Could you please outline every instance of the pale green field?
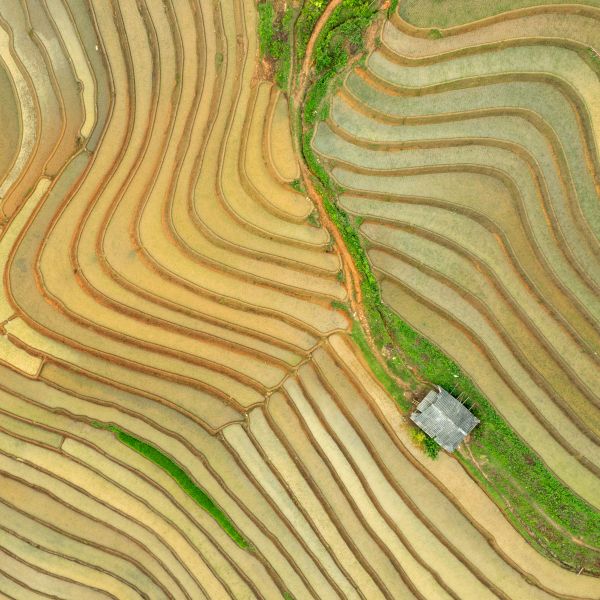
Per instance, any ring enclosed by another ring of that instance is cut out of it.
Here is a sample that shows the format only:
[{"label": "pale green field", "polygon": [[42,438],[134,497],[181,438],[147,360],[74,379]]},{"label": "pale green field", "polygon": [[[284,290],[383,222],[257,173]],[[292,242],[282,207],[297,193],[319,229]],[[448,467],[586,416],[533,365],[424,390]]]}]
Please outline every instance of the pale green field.
[{"label": "pale green field", "polygon": [[[399,13],[405,20],[414,25],[421,27],[449,27],[466,23],[520,8],[559,4],[570,4],[562,0],[546,0],[542,1],[536,0],[408,0],[400,2]],[[600,7],[600,2],[596,0],[579,0],[578,4]]]},{"label": "pale green field", "polygon": [[19,146],[20,124],[19,113],[13,89],[6,71],[0,65],[0,123],[3,125],[0,128],[0,183],[8,171],[14,159]]}]

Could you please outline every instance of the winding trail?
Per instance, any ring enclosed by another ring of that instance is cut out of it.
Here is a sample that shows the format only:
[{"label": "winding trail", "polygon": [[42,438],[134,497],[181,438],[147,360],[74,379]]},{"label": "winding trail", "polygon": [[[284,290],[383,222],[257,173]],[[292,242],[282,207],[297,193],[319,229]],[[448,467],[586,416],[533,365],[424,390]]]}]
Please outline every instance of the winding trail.
[{"label": "winding trail", "polygon": [[[301,172],[302,180],[309,196],[313,203],[317,208],[321,222],[332,237],[337,247],[341,258],[345,284],[353,316],[360,321],[363,330],[368,344],[377,360],[390,378],[401,388],[408,390],[409,386],[391,371],[382,357],[373,338],[367,317],[362,303],[361,276],[348,249],[338,229],[329,216],[324,206],[322,197],[316,190],[312,181],[312,175],[304,162],[301,162]],[[306,52],[299,76],[299,85],[293,97],[293,105],[301,114],[309,80],[309,75],[313,60],[313,54],[316,42],[323,28],[335,9],[341,4],[342,0],[333,0],[327,7],[317,22],[308,43]],[[375,36],[368,34],[364,35],[367,40],[367,53],[370,45],[374,44]],[[376,20],[370,27],[374,30],[383,25]],[[359,57],[352,57],[349,66],[353,64]],[[302,155],[301,147],[297,154]]]}]

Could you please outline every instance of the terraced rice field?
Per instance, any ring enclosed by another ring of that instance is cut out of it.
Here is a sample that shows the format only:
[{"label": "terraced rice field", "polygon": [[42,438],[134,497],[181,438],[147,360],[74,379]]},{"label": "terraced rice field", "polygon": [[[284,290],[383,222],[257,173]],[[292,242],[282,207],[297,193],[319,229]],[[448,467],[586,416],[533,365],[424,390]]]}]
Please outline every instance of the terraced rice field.
[{"label": "terraced rice field", "polygon": [[[253,0],[192,1],[132,0],[4,0],[0,5],[0,335],[0,596],[8,598],[182,598],[532,599],[600,597],[595,529],[569,541],[586,548],[586,558],[574,565],[540,552],[498,506],[497,500],[454,456],[443,454],[433,462],[412,442],[407,419],[352,336],[358,299],[346,248],[316,199],[297,139],[306,88],[313,80],[296,55],[288,90],[277,89],[269,63],[259,52],[258,10]],[[329,117],[317,127],[311,145],[343,191],[337,203],[356,223],[386,306],[454,359],[523,441],[594,516],[599,507],[598,280],[600,276],[597,133],[600,121],[598,68],[586,50],[599,40],[600,14],[596,8],[530,9],[455,29],[438,40],[404,20],[403,4],[388,20],[378,14],[382,45],[348,72],[330,101]],[[308,67],[324,17],[302,55]],[[308,2],[292,6],[294,19],[318,5]],[[478,450],[476,435],[463,454]]]}]

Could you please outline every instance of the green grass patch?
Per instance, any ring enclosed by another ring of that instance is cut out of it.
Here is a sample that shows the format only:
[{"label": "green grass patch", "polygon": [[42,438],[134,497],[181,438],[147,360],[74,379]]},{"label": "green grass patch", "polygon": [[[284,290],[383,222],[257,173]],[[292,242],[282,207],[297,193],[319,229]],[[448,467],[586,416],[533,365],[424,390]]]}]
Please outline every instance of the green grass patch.
[{"label": "green grass patch", "polygon": [[410,410],[411,404],[404,396],[402,391],[394,381],[388,374],[377,359],[367,341],[363,330],[358,321],[354,321],[351,336],[354,341],[358,346],[363,354],[370,368],[380,382],[389,394],[404,411]]},{"label": "green grass patch", "polygon": [[428,33],[428,37],[431,39],[440,39],[444,37],[442,32],[438,29],[433,28],[435,29],[431,29]]},{"label": "green grass patch", "polygon": [[258,25],[260,51],[263,56],[269,54],[274,43],[274,26],[275,12],[273,4],[269,2],[266,2],[258,4],[259,26]]},{"label": "green grass patch", "polygon": [[290,186],[295,190],[300,193],[305,193],[305,190],[300,179],[295,179],[290,182]]},{"label": "green grass patch", "polygon": [[332,308],[346,312],[349,316],[351,312],[348,304],[338,300],[332,300],[330,304]]},{"label": "green grass patch", "polygon": [[274,65],[275,73],[274,78],[277,85],[283,90],[287,90],[291,64],[291,56],[290,37],[294,16],[294,10],[290,7],[280,14],[276,13],[272,0],[269,0],[258,4],[259,24],[258,22],[259,44],[261,55],[271,59]]},{"label": "green grass patch", "polygon": [[328,0],[305,0],[295,27],[296,35],[295,48],[299,66],[304,58],[309,40],[312,32],[319,18],[328,4]]},{"label": "green grass patch", "polygon": [[186,472],[175,462],[155,447],[129,434],[113,425],[92,421],[92,426],[110,431],[115,435],[117,439],[158,466],[175,480],[185,493],[189,496],[202,508],[209,513],[228,535],[243,549],[250,549],[250,544],[235,527],[226,515],[206,492],[200,488]]},{"label": "green grass patch", "polygon": [[316,227],[321,227],[321,224],[317,210],[313,210],[307,217],[307,221],[311,226]]},{"label": "green grass patch", "polygon": [[[457,457],[463,465],[488,493],[523,537],[542,554],[552,558],[574,571],[578,571],[583,568],[584,572],[598,576],[600,572],[600,559],[598,550],[585,547],[573,541],[570,535],[566,535],[554,527],[546,512],[537,510],[530,496],[523,492],[522,485],[513,483],[513,479],[491,462],[484,466],[485,477],[468,455],[457,452]],[[488,456],[471,443],[471,452],[480,460],[487,460]],[[591,545],[589,539],[584,541]]]},{"label": "green grass patch", "polygon": [[[322,31],[315,49],[315,71],[312,85],[307,92],[301,120],[300,144],[304,161],[315,178],[315,187],[321,196],[325,210],[338,229],[362,277],[361,286],[364,307],[373,339],[391,371],[409,383],[414,391],[424,380],[467,395],[474,412],[481,422],[472,434],[471,450],[478,461],[486,464],[486,479],[468,458],[457,453],[459,459],[493,499],[504,511],[522,534],[542,553],[575,570],[583,567],[586,572],[600,575],[600,563],[598,551],[585,548],[572,540],[571,535],[596,548],[600,547],[600,513],[561,483],[539,458],[505,422],[479,390],[454,362],[432,343],[421,335],[382,302],[379,287],[359,235],[360,220],[351,217],[338,206],[337,197],[341,191],[313,151],[311,143],[315,126],[328,116],[328,99],[333,82],[340,79],[352,53],[362,51],[362,33],[372,17],[367,17],[368,3],[354,0],[343,3],[332,15],[331,20]],[[355,321],[351,334],[377,378],[404,411],[409,411],[412,406],[372,352],[359,323]],[[418,442],[428,456],[435,458],[441,449],[434,440],[425,436]],[[353,32],[346,44],[339,34]],[[436,40],[443,34],[435,29],[429,33]],[[357,14],[352,16],[352,7],[357,7]],[[315,0],[309,1],[308,6],[315,6]],[[342,29],[342,23],[352,23]]]},{"label": "green grass patch", "polygon": [[[363,48],[363,33],[371,22],[376,13],[377,3],[366,0],[344,0],[333,12],[323,28],[315,45],[314,54],[316,73],[321,76],[327,74],[331,76],[345,66],[350,55],[359,53]],[[309,40],[316,23],[327,6],[327,0],[306,0],[296,24],[296,54],[299,66],[304,58]]]}]

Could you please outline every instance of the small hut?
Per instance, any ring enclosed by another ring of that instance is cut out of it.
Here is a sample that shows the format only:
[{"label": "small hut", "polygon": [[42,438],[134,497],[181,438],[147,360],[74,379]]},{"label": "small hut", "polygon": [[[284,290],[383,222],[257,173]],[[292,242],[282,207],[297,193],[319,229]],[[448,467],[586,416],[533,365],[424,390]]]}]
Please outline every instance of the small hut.
[{"label": "small hut", "polygon": [[436,390],[431,390],[417,406],[416,410],[411,414],[410,418],[416,425],[448,452],[453,452],[480,421],[456,398],[438,385]]}]

